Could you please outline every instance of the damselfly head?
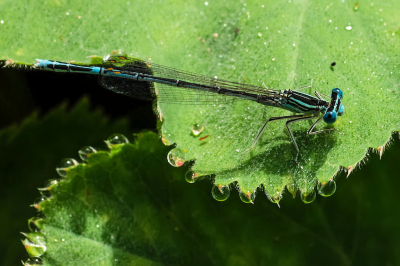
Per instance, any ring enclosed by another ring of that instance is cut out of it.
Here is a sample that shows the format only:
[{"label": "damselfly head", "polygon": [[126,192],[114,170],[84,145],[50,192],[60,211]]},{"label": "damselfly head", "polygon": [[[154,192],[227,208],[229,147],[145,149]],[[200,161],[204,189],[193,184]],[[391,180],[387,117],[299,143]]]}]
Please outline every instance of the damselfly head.
[{"label": "damselfly head", "polygon": [[328,124],[332,124],[336,122],[337,118],[337,116],[342,116],[344,113],[344,106],[341,102],[343,98],[343,91],[338,88],[334,88],[331,92],[331,102],[330,102],[326,112],[323,117],[323,120]]},{"label": "damselfly head", "polygon": [[341,99],[343,99],[343,92],[342,90],[338,88],[334,88],[333,90],[332,88],[331,94],[331,98],[333,94],[337,94],[337,97]]}]

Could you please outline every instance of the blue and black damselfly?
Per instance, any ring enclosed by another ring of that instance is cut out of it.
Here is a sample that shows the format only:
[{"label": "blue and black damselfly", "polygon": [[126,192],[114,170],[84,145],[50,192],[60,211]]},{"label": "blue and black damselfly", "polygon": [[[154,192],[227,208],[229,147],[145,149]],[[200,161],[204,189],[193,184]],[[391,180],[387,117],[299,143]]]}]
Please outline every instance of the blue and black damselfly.
[{"label": "blue and black damselfly", "polygon": [[[131,58],[121,54],[115,54],[105,58],[102,65],[96,66],[87,66],[48,60],[37,59],[33,68],[50,71],[82,73],[98,75],[100,84],[104,87],[118,93],[144,100],[154,100],[158,95],[160,100],[170,103],[197,104],[215,99],[214,94],[224,95],[228,99],[241,99],[253,101],[264,105],[281,108],[297,114],[270,118],[263,125],[250,148],[243,153],[247,152],[253,148],[264,131],[269,122],[280,120],[286,120],[286,127],[298,154],[299,149],[293,134],[289,127],[290,123],[310,119],[317,119],[308,130],[307,134],[311,135],[333,130],[338,131],[334,128],[313,131],[317,124],[323,121],[328,124],[333,124],[344,112],[344,107],[342,103],[343,93],[339,88],[332,89],[330,97],[314,91],[315,96],[303,93],[298,90],[312,87],[312,83],[297,90],[288,89],[282,90],[275,90],[251,85],[232,82],[159,65],[139,59]],[[323,99],[322,95],[331,99],[328,101]],[[155,87],[154,83],[164,85]]]}]

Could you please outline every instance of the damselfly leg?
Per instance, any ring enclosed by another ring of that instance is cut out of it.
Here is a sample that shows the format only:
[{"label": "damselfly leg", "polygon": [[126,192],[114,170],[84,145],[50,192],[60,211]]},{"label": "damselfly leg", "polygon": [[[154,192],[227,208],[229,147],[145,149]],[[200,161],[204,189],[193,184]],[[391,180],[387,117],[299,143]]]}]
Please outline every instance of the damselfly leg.
[{"label": "damselfly leg", "polygon": [[323,117],[322,115],[309,129],[307,132],[308,135],[312,135],[325,132],[329,131],[336,130],[339,134],[344,135],[344,134],[340,132],[340,131],[335,128],[330,128],[322,130],[312,132],[314,131],[311,131],[315,128],[318,123],[322,121]]},{"label": "damselfly leg", "polygon": [[272,121],[277,121],[279,120],[292,119],[286,122],[286,126],[288,130],[292,140],[295,146],[297,151],[299,152],[299,149],[296,142],[294,137],[288,125],[289,124],[295,121],[303,120],[308,119],[314,118],[317,114],[304,114],[302,115],[293,115],[289,116],[273,117],[268,119],[261,128],[254,141],[250,148],[249,148],[242,153],[241,156],[249,151],[254,148],[254,147],[258,141],[265,129],[268,123]]},{"label": "damselfly leg", "polygon": [[307,88],[312,88],[313,86],[313,79],[311,79],[311,84],[309,85],[303,86],[297,89],[298,90],[304,89]]},{"label": "damselfly leg", "polygon": [[314,93],[317,97],[318,99],[323,100],[322,96],[323,96],[329,99],[330,97],[322,93],[315,91]]}]

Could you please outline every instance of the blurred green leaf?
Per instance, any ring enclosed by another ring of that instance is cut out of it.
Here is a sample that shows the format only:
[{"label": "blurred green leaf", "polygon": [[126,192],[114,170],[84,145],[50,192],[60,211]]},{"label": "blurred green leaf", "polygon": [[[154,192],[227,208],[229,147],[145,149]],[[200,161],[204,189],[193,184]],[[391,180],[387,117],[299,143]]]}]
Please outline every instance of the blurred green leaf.
[{"label": "blurred green leaf", "polygon": [[19,125],[15,125],[0,131],[0,175],[1,179],[0,194],[0,226],[2,232],[0,236],[0,265],[18,265],[21,259],[26,259],[26,253],[21,245],[21,231],[26,231],[27,226],[26,219],[37,215],[34,208],[30,207],[34,199],[40,196],[37,189],[44,186],[47,180],[58,176],[55,170],[61,160],[66,157],[78,157],[77,151],[88,143],[94,146],[105,147],[103,140],[113,133],[118,132],[129,134],[128,123],[124,118],[112,123],[98,110],[90,110],[88,101],[84,98],[80,103],[70,110],[66,111],[65,104],[40,119],[34,114],[27,118]]}]

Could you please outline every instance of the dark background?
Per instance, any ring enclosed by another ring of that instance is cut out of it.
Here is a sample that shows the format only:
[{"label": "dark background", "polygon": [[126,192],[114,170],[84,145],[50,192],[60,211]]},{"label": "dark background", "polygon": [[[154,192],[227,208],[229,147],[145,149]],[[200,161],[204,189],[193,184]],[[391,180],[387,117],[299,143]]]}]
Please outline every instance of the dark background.
[{"label": "dark background", "polygon": [[61,73],[41,71],[19,67],[3,67],[5,62],[0,62],[0,128],[4,128],[13,124],[17,124],[34,111],[39,111],[40,116],[44,115],[54,108],[62,103],[67,103],[69,107],[74,106],[76,102],[84,96],[89,98],[93,109],[102,109],[108,117],[114,120],[121,117],[129,118],[131,129],[135,130],[146,129],[155,130],[156,126],[156,118],[152,111],[152,103],[135,99],[114,93],[100,86],[97,80],[97,76],[86,75],[73,73]]}]

